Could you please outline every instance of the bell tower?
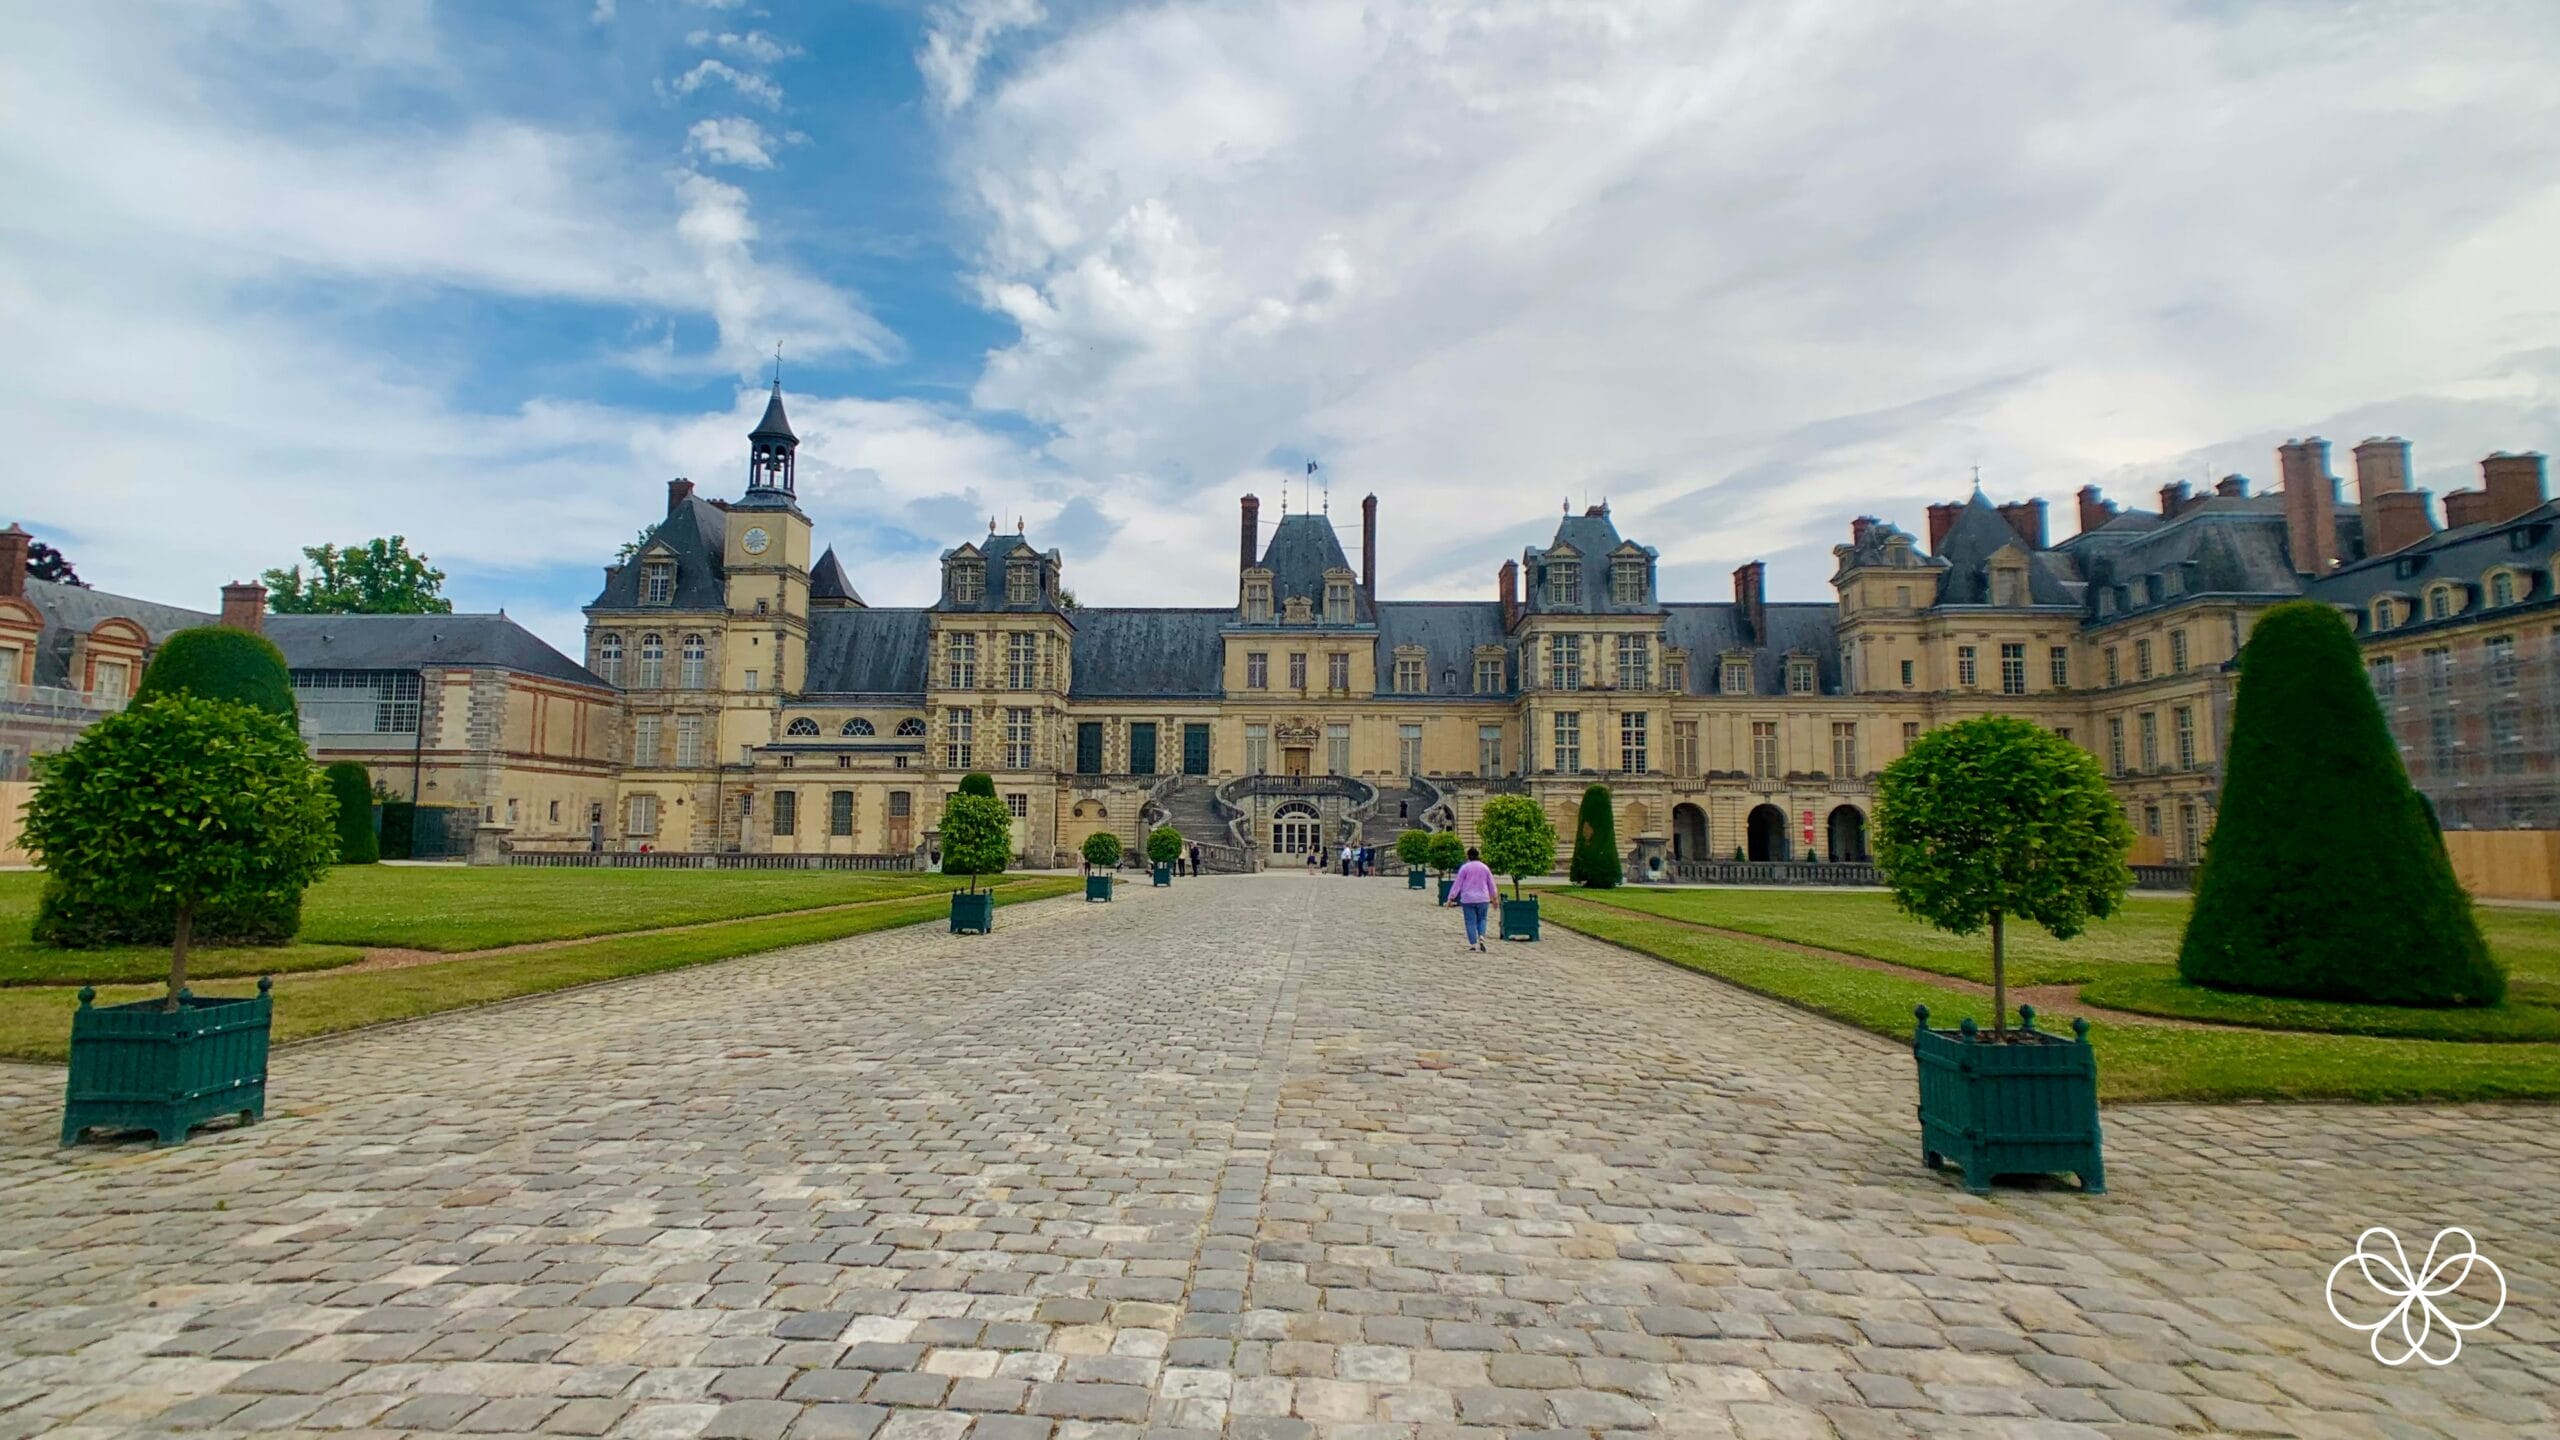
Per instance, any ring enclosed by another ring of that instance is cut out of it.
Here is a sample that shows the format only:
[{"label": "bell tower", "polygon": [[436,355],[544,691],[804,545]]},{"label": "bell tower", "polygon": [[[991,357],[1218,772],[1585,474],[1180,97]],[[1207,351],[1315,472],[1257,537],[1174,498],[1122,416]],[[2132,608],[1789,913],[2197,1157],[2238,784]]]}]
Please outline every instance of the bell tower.
[{"label": "bell tower", "polygon": [[[726,688],[744,692],[742,724],[750,731],[734,738],[758,744],[770,741],[770,707],[775,697],[795,693],[804,682],[813,555],[812,524],[796,504],[796,436],[789,425],[777,379],[760,422],[751,430],[748,486],[740,500],[726,509],[724,566],[729,613]],[[733,744],[721,753],[737,753]]]},{"label": "bell tower", "polygon": [[777,378],[762,418],[750,435],[751,445],[750,471],[741,506],[753,508],[793,508],[796,504],[796,436],[789,426]]}]

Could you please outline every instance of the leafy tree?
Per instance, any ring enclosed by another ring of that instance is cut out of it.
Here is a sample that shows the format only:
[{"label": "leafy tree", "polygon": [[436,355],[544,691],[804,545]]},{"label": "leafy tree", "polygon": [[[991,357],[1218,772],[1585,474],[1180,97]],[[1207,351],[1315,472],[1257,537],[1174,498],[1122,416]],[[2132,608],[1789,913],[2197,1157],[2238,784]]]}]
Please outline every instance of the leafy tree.
[{"label": "leafy tree", "polygon": [[1181,856],[1184,846],[1183,836],[1170,824],[1153,829],[1146,837],[1145,846],[1146,853],[1151,862],[1158,865],[1171,865]]},{"label": "leafy tree", "polygon": [[366,768],[358,762],[340,761],[327,765],[324,774],[336,805],[337,862],[343,864],[372,864],[380,859],[374,817],[374,797]]},{"label": "leafy tree", "polygon": [[1591,888],[1614,888],[1623,882],[1623,864],[1615,837],[1611,793],[1605,785],[1588,786],[1582,800],[1568,876],[1574,883]]},{"label": "leafy tree", "polygon": [[2489,953],[2425,800],[2410,784],[2345,621],[2326,605],[2305,601],[2276,606],[2260,617],[2241,656],[2218,820],[2209,842],[2180,953],[2180,973],[2192,983],[2229,990],[2330,1000],[2429,1006],[2496,1004],[2505,994],[2505,974]]},{"label": "leafy tree", "polygon": [[261,578],[268,588],[270,610],[282,614],[415,614],[450,613],[453,605],[440,594],[445,572],[432,568],[424,557],[411,554],[403,536],[369,540],[342,550],[332,544],[304,548],[302,553],[313,572],[306,579],[302,566],[267,570]]},{"label": "leafy tree", "polygon": [[617,563],[626,563],[644,547],[657,532],[660,526],[653,524],[641,528],[632,540],[626,542],[617,548]]},{"label": "leafy tree", "polygon": [[1394,849],[1399,860],[1409,869],[1421,869],[1428,865],[1433,833],[1420,829],[1408,829],[1398,834]]},{"label": "leafy tree", "polygon": [[1011,815],[1004,802],[994,796],[978,794],[964,789],[947,799],[940,824],[943,873],[967,876],[971,893],[976,892],[978,877],[1003,874],[1012,856]]},{"label": "leafy tree", "polygon": [[187,695],[243,703],[292,723],[298,714],[286,661],[275,645],[262,636],[222,626],[203,626],[171,634],[154,655],[135,691],[136,701],[167,695]]},{"label": "leafy tree", "polygon": [[1443,877],[1451,875],[1464,864],[1466,847],[1460,837],[1454,831],[1438,831],[1430,835],[1427,851],[1427,862],[1430,868]]},{"label": "leafy tree", "polygon": [[1117,836],[1107,831],[1098,831],[1086,838],[1081,847],[1082,858],[1090,866],[1098,870],[1110,870],[1118,865],[1122,854],[1122,846]]},{"label": "leafy tree", "polygon": [[1498,795],[1487,801],[1478,822],[1481,855],[1491,869],[1514,880],[1514,899],[1520,898],[1522,881],[1530,874],[1547,874],[1554,869],[1558,836],[1542,807],[1525,795]]},{"label": "leafy tree", "polygon": [[960,793],[981,796],[992,799],[997,798],[997,792],[990,776],[981,772],[972,772],[964,776],[959,788]]},{"label": "leafy tree", "polygon": [[41,541],[32,541],[28,547],[26,573],[29,578],[80,588],[88,588],[87,584],[78,577],[72,565],[58,548]]},{"label": "leafy tree", "polygon": [[91,727],[67,750],[37,760],[42,782],[26,809],[25,844],[73,889],[123,909],[161,911],[169,917],[172,950],[167,1009],[177,1007],[197,913],[209,905],[295,895],[323,873],[335,854],[336,805],[289,722],[237,702],[166,695],[134,706]]},{"label": "leafy tree", "polygon": [[2012,917],[2037,924],[2059,939],[2076,937],[2090,921],[2113,914],[2132,882],[2125,858],[2133,835],[2093,755],[2039,725],[1995,714],[1929,730],[1883,773],[1878,786],[1876,856],[1900,909],[1957,936],[1991,930],[1995,1036],[2006,1038],[2005,925]]}]

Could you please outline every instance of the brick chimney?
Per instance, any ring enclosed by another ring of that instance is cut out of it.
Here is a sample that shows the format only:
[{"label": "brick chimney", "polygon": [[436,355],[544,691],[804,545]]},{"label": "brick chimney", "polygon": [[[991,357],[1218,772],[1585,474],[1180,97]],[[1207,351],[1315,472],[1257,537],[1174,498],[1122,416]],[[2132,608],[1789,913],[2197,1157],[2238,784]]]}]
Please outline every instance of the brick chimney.
[{"label": "brick chimney", "polygon": [[1965,507],[1962,503],[1931,504],[1928,509],[1929,548],[1933,555],[1939,551],[1946,536],[1950,531]]},{"label": "brick chimney", "polygon": [[2306,440],[2289,441],[2279,447],[2279,464],[2289,547],[2296,572],[2316,576],[2324,575],[2337,565],[2335,512],[2338,496],[2338,479],[2328,472],[2328,442],[2315,436]]},{"label": "brick chimney", "polygon": [[13,521],[5,530],[0,530],[0,599],[16,599],[25,596],[29,557],[33,536]]},{"label": "brick chimney", "polygon": [[2367,508],[2378,495],[2410,490],[2410,447],[2407,441],[2398,437],[2370,437],[2353,448],[2359,505]]},{"label": "brick chimney", "polygon": [[1853,519],[1851,530],[1851,543],[1853,547],[1863,545],[1879,521],[1875,516],[1861,516]]},{"label": "brick chimney", "polygon": [[2240,499],[2247,498],[2249,481],[2245,477],[2235,473],[2224,476],[2215,486],[2215,494],[2224,498]]},{"label": "brick chimney", "polygon": [[1768,641],[1765,613],[1764,562],[1754,561],[1737,568],[1733,573],[1735,604],[1740,616],[1748,643],[1761,646]]},{"label": "brick chimney", "polygon": [[1519,567],[1517,560],[1506,560],[1500,568],[1498,576],[1498,596],[1506,632],[1517,624],[1520,614],[1520,604],[1518,591]]},{"label": "brick chimney", "polygon": [[267,593],[263,585],[253,582],[234,582],[222,586],[219,625],[255,634],[262,633]]},{"label": "brick chimney", "polygon": [[2040,551],[2047,548],[2047,503],[2041,498],[1999,505],[1998,511],[2027,549]]},{"label": "brick chimney", "polygon": [[1362,588],[1374,604],[1376,596],[1377,498],[1373,493],[1364,497],[1362,504]]},{"label": "brick chimney", "polygon": [[1240,570],[1253,568],[1258,559],[1258,523],[1259,501],[1257,496],[1247,493],[1241,500]]},{"label": "brick chimney", "polygon": [[2485,490],[2466,490],[2448,492],[2443,498],[2447,529],[2456,529],[2467,526],[2488,523],[2494,518],[2491,498]]},{"label": "brick chimney", "polygon": [[2088,534],[2105,525],[2119,512],[2115,503],[2104,500],[2099,486],[2091,484],[2082,486],[2077,494],[2079,534]]},{"label": "brick chimney", "polygon": [[2545,503],[2545,457],[2539,453],[2509,454],[2501,452],[2485,458],[2482,463],[2483,487],[2488,499],[2490,520],[2501,522],[2516,518]]},{"label": "brick chimney", "polygon": [[2179,480],[2161,487],[2159,493],[2160,512],[2164,520],[2173,519],[2190,503],[2190,485],[2184,480]]},{"label": "brick chimney", "polygon": [[671,516],[694,492],[694,483],[685,478],[670,479],[667,486],[668,512]]},{"label": "brick chimney", "polygon": [[2434,532],[2429,493],[2421,490],[2399,489],[2371,495],[2361,505],[2367,557],[2378,557],[2396,553]]}]

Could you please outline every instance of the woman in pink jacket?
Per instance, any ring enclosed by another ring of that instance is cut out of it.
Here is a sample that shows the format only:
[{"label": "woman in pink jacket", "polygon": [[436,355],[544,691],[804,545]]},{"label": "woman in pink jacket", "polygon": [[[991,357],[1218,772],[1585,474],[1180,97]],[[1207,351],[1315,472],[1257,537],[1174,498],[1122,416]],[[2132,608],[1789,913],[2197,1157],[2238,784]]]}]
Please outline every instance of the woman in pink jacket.
[{"label": "woman in pink jacket", "polygon": [[1482,862],[1476,849],[1471,846],[1466,853],[1466,860],[1453,877],[1446,904],[1455,904],[1462,910],[1467,946],[1472,951],[1484,952],[1489,908],[1498,895],[1497,883],[1490,869]]}]

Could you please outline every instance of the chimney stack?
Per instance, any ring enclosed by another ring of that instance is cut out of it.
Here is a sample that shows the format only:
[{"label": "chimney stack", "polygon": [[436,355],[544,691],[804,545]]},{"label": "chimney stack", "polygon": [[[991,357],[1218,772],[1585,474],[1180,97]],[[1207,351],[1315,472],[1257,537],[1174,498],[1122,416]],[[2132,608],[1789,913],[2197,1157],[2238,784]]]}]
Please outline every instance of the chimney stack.
[{"label": "chimney stack", "polygon": [[2489,519],[2499,522],[2515,519],[2545,503],[2545,457],[2539,453],[2509,454],[2501,452],[2485,458],[2482,463],[2483,486],[2488,499]]},{"label": "chimney stack", "polygon": [[694,492],[694,483],[685,478],[675,478],[668,482],[667,496],[668,500],[668,514],[672,515]]},{"label": "chimney stack", "polygon": [[2429,493],[2421,490],[2400,489],[2381,492],[2364,499],[2361,508],[2367,557],[2380,557],[2402,550],[2433,533]]},{"label": "chimney stack", "polygon": [[2040,498],[2000,505],[1997,510],[2027,549],[2038,551],[2047,549],[2047,502]]},{"label": "chimney stack", "polygon": [[2289,442],[2279,447],[2279,465],[2291,561],[2297,572],[2317,577],[2327,574],[2337,564],[2335,513],[2338,496],[2338,479],[2328,472],[2328,442],[2317,437]]},{"label": "chimney stack", "polygon": [[1516,625],[1520,616],[1520,604],[1518,592],[1519,567],[1517,560],[1506,560],[1500,568],[1498,576],[1498,596],[1506,632]]},{"label": "chimney stack", "polygon": [[1929,547],[1932,554],[1936,554],[1964,508],[1962,503],[1931,504],[1928,508]]},{"label": "chimney stack", "polygon": [[1851,531],[1851,542],[1853,546],[1863,546],[1879,521],[1875,516],[1861,516],[1853,519]]},{"label": "chimney stack", "polygon": [[257,635],[262,633],[267,591],[263,585],[252,582],[234,582],[222,586],[219,625]]},{"label": "chimney stack", "polygon": [[31,534],[13,521],[5,530],[0,530],[0,599],[19,599],[25,596],[30,551],[33,539]]},{"label": "chimney stack", "polygon": [[1362,504],[1362,589],[1374,604],[1376,597],[1377,498],[1373,493],[1364,497]]},{"label": "chimney stack", "polygon": [[2118,513],[2117,505],[2103,499],[2101,490],[2096,484],[2082,486],[2078,493],[2078,511],[2079,533],[2088,534],[2105,525]]},{"label": "chimney stack", "polygon": [[2353,448],[2359,506],[2370,506],[2375,497],[2383,494],[2408,491],[2411,487],[2409,474],[2410,454],[2409,442],[2398,437],[2370,437]]},{"label": "chimney stack", "polygon": [[2159,492],[2160,512],[2164,520],[2174,519],[2182,509],[2190,503],[2190,484],[2182,479],[2161,487]]},{"label": "chimney stack", "polygon": [[2491,498],[2486,491],[2466,489],[2450,492],[2443,497],[2447,529],[2456,529],[2468,526],[2489,523],[2495,518]]},{"label": "chimney stack", "polygon": [[1765,619],[1764,562],[1754,561],[1737,568],[1733,573],[1735,603],[1749,644],[1764,645],[1769,642]]},{"label": "chimney stack", "polygon": [[1247,493],[1241,500],[1240,570],[1253,568],[1258,561],[1258,521],[1259,501],[1257,496]]},{"label": "chimney stack", "polygon": [[2226,475],[2216,484],[2215,493],[2224,498],[2242,499],[2248,496],[2248,483],[2247,478],[2236,473]]}]

